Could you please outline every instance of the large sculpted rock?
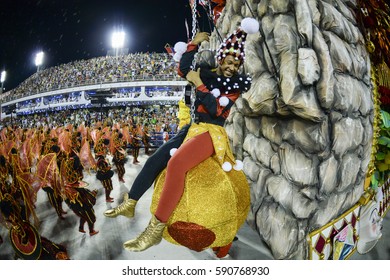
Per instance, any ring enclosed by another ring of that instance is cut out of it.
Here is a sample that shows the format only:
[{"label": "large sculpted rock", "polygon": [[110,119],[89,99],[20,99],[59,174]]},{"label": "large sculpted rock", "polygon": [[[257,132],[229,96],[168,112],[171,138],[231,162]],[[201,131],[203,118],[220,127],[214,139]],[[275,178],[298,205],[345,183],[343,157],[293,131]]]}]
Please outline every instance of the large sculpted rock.
[{"label": "large sculpted rock", "polygon": [[[236,157],[244,161],[244,169],[251,188],[251,211],[247,221],[269,246],[275,259],[308,259],[307,234],[324,225],[347,210],[357,202],[363,192],[364,179],[370,158],[373,129],[373,105],[370,63],[363,38],[357,26],[351,7],[356,1],[343,0],[246,0],[251,9],[241,0],[230,0],[216,25],[223,38],[234,31],[244,17],[255,17],[260,23],[261,32],[247,36],[245,71],[253,76],[252,88],[237,101],[227,122],[226,127]],[[215,50],[220,43],[214,31],[209,47]]]}]

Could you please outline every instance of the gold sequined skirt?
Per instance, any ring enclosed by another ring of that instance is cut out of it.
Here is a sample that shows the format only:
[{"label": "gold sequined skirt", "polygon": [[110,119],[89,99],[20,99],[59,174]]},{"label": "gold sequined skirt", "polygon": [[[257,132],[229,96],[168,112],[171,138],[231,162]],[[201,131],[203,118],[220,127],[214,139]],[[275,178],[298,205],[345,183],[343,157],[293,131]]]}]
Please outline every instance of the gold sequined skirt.
[{"label": "gold sequined skirt", "polygon": [[[234,165],[234,160],[225,130],[219,126],[201,123],[201,124],[192,124],[185,141],[201,133],[208,131],[211,135],[216,153],[188,172],[186,176],[184,192],[180,201],[170,218],[164,231],[163,236],[166,240],[174,244],[185,246],[193,250],[200,251],[212,247],[220,247],[228,245],[234,238],[238,230],[246,219],[250,205],[250,195],[248,182],[244,173],[235,169],[225,172],[220,166],[227,161]],[[159,176],[155,183],[155,188],[152,200],[151,212],[155,213],[165,178],[166,169]]]}]

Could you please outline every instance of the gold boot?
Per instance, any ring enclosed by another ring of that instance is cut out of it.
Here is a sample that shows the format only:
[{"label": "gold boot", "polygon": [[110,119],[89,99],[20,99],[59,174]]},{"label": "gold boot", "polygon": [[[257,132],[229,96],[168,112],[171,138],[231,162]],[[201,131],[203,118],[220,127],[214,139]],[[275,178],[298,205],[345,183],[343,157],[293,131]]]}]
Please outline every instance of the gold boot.
[{"label": "gold boot", "polygon": [[124,196],[124,198],[123,202],[116,207],[108,210],[103,213],[107,217],[114,218],[118,216],[118,215],[122,215],[127,217],[129,218],[133,218],[135,213],[135,207],[138,201],[131,199],[128,198],[127,192]]},{"label": "gold boot", "polygon": [[139,252],[139,251],[143,251],[154,245],[156,245],[160,243],[162,239],[163,231],[165,228],[166,224],[161,222],[153,215],[151,220],[150,220],[149,224],[143,233],[142,233],[136,238],[128,241],[123,244],[124,248],[130,251]]}]

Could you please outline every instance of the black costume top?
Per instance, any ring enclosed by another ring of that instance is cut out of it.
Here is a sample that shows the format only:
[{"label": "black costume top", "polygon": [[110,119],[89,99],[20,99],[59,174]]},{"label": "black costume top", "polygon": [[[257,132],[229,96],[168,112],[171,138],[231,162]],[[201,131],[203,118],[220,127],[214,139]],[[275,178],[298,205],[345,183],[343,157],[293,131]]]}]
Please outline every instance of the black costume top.
[{"label": "black costume top", "polygon": [[[223,126],[225,121],[229,114],[230,109],[241,93],[250,89],[251,79],[249,76],[237,74],[229,78],[217,74],[215,69],[202,65],[196,67],[200,67],[200,77],[204,85],[200,86],[196,89],[196,95],[195,106],[196,110],[195,115],[197,119],[196,122],[203,122]],[[188,73],[191,69],[192,62],[197,51],[198,47],[190,43],[187,47],[187,51],[181,57],[178,73],[181,77],[185,78]],[[230,100],[226,106],[221,106],[219,101],[222,97],[226,97]],[[210,92],[214,89],[219,89],[220,94],[217,98]]]}]

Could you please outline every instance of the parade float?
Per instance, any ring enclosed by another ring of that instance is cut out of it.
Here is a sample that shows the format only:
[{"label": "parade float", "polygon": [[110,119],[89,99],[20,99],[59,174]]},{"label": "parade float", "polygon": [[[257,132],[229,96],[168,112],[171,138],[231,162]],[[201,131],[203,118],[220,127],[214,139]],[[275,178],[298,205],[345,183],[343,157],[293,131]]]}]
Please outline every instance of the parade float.
[{"label": "parade float", "polygon": [[227,1],[216,19],[210,42],[201,46],[205,49],[217,49],[221,39],[237,28],[244,17],[253,17],[260,22],[259,33],[247,36],[245,71],[253,76],[252,88],[237,101],[225,126],[236,157],[244,162],[244,168],[251,190],[251,207],[247,222],[256,231],[269,247],[275,259],[311,259],[315,260],[346,259],[356,252],[364,254],[371,250],[381,237],[382,221],[389,208],[390,125],[389,110],[389,47],[390,27],[389,8],[383,0],[234,0]]}]

